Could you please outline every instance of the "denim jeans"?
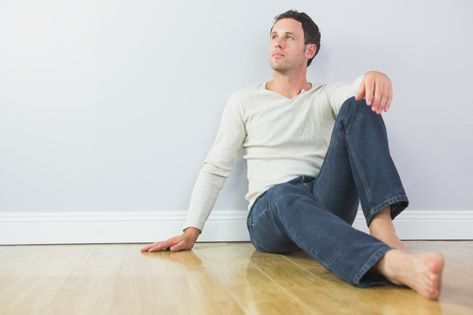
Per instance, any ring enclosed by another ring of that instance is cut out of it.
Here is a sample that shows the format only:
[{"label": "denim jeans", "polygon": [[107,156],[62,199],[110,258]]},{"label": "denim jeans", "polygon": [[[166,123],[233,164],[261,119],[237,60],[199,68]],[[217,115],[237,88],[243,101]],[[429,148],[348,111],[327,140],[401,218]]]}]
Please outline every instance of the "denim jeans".
[{"label": "denim jeans", "polygon": [[390,155],[386,130],[382,117],[371,110],[365,101],[357,101],[352,97],[344,102],[337,116],[328,149],[323,163],[317,176],[302,175],[287,182],[272,186],[259,196],[252,206],[249,213],[247,223],[252,243],[258,251],[277,253],[287,253],[301,249],[318,261],[327,269],[343,280],[360,287],[391,283],[388,280],[370,270],[385,254],[391,247],[377,239],[352,227],[360,201],[368,226],[376,214],[386,207],[391,207],[391,215],[393,219],[408,206],[409,202],[398,173]]}]

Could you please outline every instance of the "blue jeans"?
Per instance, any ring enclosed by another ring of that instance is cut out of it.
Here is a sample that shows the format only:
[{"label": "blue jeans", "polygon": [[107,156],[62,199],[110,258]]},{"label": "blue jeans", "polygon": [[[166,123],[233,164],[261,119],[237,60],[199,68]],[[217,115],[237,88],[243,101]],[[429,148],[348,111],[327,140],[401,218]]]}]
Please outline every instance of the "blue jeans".
[{"label": "blue jeans", "polygon": [[252,243],[258,251],[277,253],[287,253],[301,249],[318,261],[327,269],[345,281],[360,287],[391,283],[382,276],[369,270],[392,248],[377,239],[352,227],[360,201],[368,227],[375,214],[387,207],[391,207],[392,219],[408,206],[409,202],[397,171],[390,155],[386,130],[382,117],[371,110],[364,101],[357,101],[352,97],[344,102],[337,116],[330,142],[324,161],[317,176],[303,175],[284,183],[274,185],[259,196],[251,208],[248,216],[247,223]]}]

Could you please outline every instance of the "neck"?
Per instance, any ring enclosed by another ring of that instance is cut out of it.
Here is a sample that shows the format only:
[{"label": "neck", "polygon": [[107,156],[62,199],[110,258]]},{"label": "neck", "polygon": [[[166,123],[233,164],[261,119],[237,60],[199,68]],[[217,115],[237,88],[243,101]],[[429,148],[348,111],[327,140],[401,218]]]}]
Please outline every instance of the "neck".
[{"label": "neck", "polygon": [[307,90],[311,89],[311,84],[307,81],[306,76],[306,69],[302,69],[299,73],[288,74],[277,72],[279,71],[273,71],[273,80],[266,84],[266,89],[276,92],[288,98],[292,98],[300,94],[302,89]]}]

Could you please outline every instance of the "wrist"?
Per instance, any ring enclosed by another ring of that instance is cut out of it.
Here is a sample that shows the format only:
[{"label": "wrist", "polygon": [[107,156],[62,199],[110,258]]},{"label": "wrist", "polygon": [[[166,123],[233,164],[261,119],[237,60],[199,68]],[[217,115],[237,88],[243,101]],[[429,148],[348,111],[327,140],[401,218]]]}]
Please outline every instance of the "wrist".
[{"label": "wrist", "polygon": [[184,235],[193,237],[196,240],[201,232],[199,229],[193,227],[189,227],[184,230]]}]

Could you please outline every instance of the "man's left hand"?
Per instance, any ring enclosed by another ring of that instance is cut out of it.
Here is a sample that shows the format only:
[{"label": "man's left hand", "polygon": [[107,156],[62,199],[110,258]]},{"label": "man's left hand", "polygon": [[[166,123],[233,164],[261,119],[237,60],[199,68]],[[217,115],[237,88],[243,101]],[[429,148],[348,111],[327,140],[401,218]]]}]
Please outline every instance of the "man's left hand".
[{"label": "man's left hand", "polygon": [[365,98],[367,105],[372,107],[372,110],[379,114],[389,109],[393,95],[392,89],[392,85],[391,81],[388,76],[383,73],[376,71],[370,71],[366,73],[361,82],[359,90],[355,97],[356,100],[358,101]]}]

